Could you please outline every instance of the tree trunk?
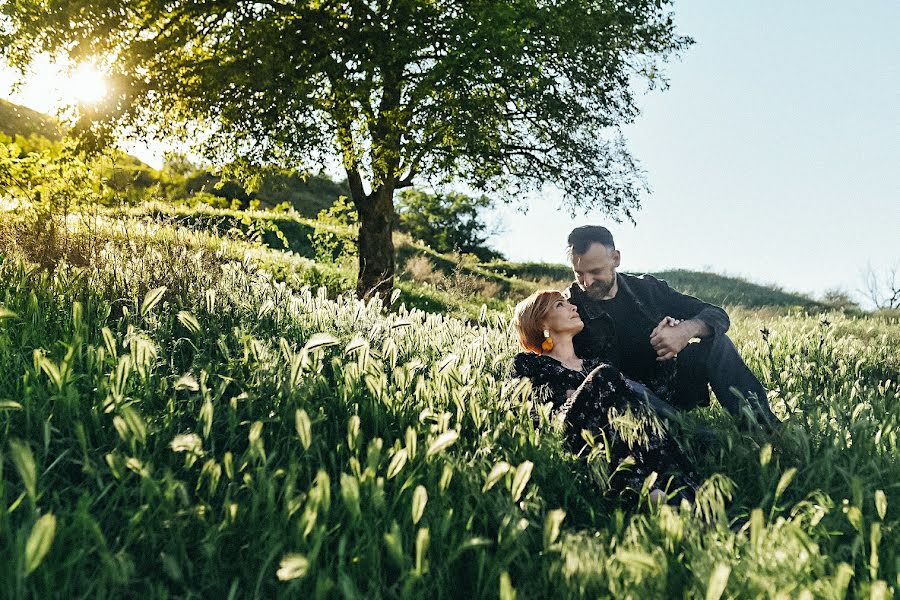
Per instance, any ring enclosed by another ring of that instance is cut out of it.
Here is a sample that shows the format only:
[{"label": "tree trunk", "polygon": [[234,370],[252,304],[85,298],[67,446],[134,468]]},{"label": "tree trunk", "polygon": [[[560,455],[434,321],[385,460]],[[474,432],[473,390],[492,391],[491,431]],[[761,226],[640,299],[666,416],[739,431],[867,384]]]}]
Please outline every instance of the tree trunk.
[{"label": "tree trunk", "polygon": [[393,194],[393,186],[382,186],[372,191],[365,201],[356,203],[360,224],[358,239],[359,261],[359,273],[357,283],[357,297],[367,299],[376,294],[386,298],[392,292],[395,267],[394,249],[392,235],[394,217]]}]

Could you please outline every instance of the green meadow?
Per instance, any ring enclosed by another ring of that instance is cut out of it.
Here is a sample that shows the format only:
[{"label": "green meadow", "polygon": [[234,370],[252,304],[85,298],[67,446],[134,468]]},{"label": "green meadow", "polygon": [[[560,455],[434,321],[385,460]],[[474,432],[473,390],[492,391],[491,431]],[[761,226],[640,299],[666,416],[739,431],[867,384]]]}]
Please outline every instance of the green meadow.
[{"label": "green meadow", "polygon": [[[75,218],[58,230],[7,214],[0,219],[0,548],[0,596],[11,598],[576,598],[891,598],[900,584],[900,390],[900,319],[890,314],[843,313],[779,290],[757,298],[758,286],[702,273],[672,283],[730,306],[733,340],[770,391],[773,408],[786,424],[774,437],[742,434],[717,404],[683,417],[683,444],[705,480],[695,506],[623,508],[608,490],[604,452],[572,457],[552,424],[533,425],[527,387],[505,383],[508,361],[518,349],[508,323],[512,302],[539,287],[564,284],[567,273],[556,266],[485,263],[436,253],[411,239],[397,238],[399,279],[392,297],[363,302],[350,297],[356,274],[342,257],[317,261],[309,238],[318,224],[291,214],[145,206]],[[718,436],[711,448],[693,444],[690,433],[702,425]]]}]

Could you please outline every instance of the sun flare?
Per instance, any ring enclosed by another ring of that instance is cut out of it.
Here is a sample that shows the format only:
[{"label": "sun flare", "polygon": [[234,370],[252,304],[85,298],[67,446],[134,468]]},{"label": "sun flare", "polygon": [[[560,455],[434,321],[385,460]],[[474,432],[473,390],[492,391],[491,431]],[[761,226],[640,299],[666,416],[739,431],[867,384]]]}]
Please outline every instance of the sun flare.
[{"label": "sun flare", "polygon": [[81,64],[68,74],[62,74],[60,89],[61,95],[79,103],[90,104],[95,103],[103,99],[108,91],[108,85],[104,74],[91,64]]}]

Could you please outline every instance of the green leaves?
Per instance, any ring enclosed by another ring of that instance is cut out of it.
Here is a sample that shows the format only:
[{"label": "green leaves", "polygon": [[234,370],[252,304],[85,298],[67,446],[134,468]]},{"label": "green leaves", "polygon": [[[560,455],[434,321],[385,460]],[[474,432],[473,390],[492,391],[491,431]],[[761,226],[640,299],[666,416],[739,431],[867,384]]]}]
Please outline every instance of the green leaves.
[{"label": "green leaves", "polygon": [[[163,318],[156,318],[176,288],[164,278],[169,290],[143,320],[133,311],[121,320],[106,314],[105,305],[82,295],[84,340],[75,345],[66,284],[51,296],[35,293],[35,306],[59,304],[60,321],[31,322],[30,289],[18,293],[0,265],[0,294],[26,318],[0,327],[0,399],[0,420],[17,439],[2,442],[5,529],[11,573],[28,593],[53,596],[51,585],[75,597],[91,589],[108,596],[133,573],[156,573],[164,584],[239,597],[274,590],[283,594],[439,596],[448,567],[475,565],[461,593],[529,597],[764,596],[772,590],[829,595],[832,590],[891,593],[897,520],[892,503],[897,384],[883,379],[885,360],[893,360],[893,330],[871,339],[872,352],[849,358],[853,335],[823,350],[830,361],[820,367],[806,361],[819,347],[816,327],[788,337],[805,338],[774,357],[783,382],[773,404],[792,415],[790,448],[740,443],[721,455],[699,455],[708,469],[734,475],[733,486],[713,474],[700,497],[701,512],[672,506],[625,512],[608,484],[603,438],[595,432],[596,456],[575,459],[564,446],[565,436],[550,423],[532,425],[530,409],[503,381],[508,356],[515,348],[506,317],[493,312],[477,323],[356,302],[283,286],[247,265],[231,265],[222,271],[228,287],[216,287],[216,314],[205,312],[202,283]],[[714,523],[732,490],[736,497],[726,517],[757,508],[744,532],[731,532],[723,520]],[[329,333],[342,344],[301,349],[316,331]],[[64,543],[87,539],[89,552],[73,552]],[[193,332],[188,310],[214,335]],[[34,361],[19,356],[21,347],[43,349]],[[666,487],[666,477],[647,478],[645,487]],[[127,533],[131,550],[123,554],[115,541]],[[302,374],[294,388],[287,384],[294,364]],[[266,318],[257,323],[260,305],[269,300]],[[750,353],[751,368],[757,368],[763,355]],[[756,323],[735,319],[737,332]],[[802,455],[803,471],[787,469]],[[31,575],[24,581],[26,544]],[[377,376],[377,395],[365,383]]]},{"label": "green leaves", "polygon": [[36,570],[40,565],[50,550],[55,536],[56,528],[56,519],[51,512],[39,518],[33,526],[26,543],[24,565],[26,577]]}]

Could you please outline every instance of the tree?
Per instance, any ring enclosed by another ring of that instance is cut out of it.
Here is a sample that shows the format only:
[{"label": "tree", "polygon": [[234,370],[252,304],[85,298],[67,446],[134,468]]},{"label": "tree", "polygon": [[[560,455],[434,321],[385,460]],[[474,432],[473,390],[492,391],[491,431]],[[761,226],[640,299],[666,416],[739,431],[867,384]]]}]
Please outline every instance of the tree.
[{"label": "tree", "polygon": [[407,232],[415,238],[422,240],[438,252],[459,252],[475,254],[483,260],[499,257],[498,253],[484,246],[485,241],[491,234],[482,216],[483,211],[492,207],[492,202],[487,196],[473,197],[453,192],[446,194],[431,194],[415,189],[405,189],[400,192],[397,201],[397,209],[399,228]]},{"label": "tree", "polygon": [[483,192],[504,193],[507,200],[552,181],[561,187],[569,209],[596,207],[615,217],[630,216],[644,187],[640,171],[616,129],[637,115],[630,83],[638,79],[658,80],[657,63],[689,45],[690,39],[676,35],[668,0],[218,0],[19,0],[0,4],[0,50],[10,63],[24,68],[38,50],[102,62],[111,73],[115,89],[108,102],[83,113],[82,128],[99,140],[125,127],[142,134],[207,132],[198,148],[212,161],[223,163],[240,158],[248,168],[259,165],[314,166],[336,153],[346,171],[352,200],[360,215],[358,294],[390,290],[394,271],[392,231],[395,192],[424,177],[436,184],[457,179]]},{"label": "tree", "polygon": [[862,273],[863,284],[864,288],[862,292],[874,305],[877,310],[891,310],[900,308],[900,277],[898,277],[898,269],[896,265],[886,270],[880,276],[869,263]]}]

